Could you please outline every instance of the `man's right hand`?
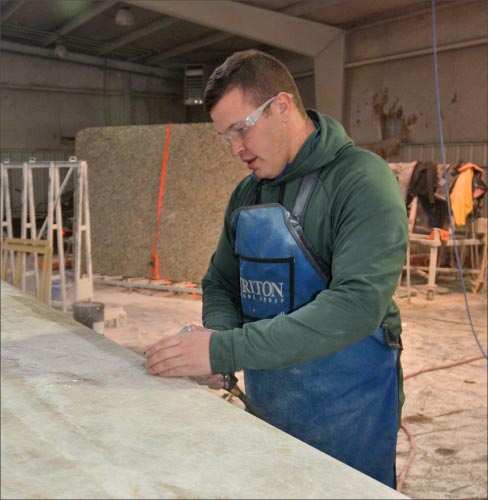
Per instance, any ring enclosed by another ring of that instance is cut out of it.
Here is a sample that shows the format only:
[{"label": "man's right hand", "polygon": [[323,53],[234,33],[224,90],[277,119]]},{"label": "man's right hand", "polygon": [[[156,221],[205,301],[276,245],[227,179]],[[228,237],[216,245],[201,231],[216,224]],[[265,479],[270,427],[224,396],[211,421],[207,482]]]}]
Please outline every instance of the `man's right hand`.
[{"label": "man's right hand", "polygon": [[215,375],[205,376],[190,376],[189,378],[194,381],[201,385],[205,385],[214,390],[219,390],[224,388],[224,384],[223,377],[220,373]]}]

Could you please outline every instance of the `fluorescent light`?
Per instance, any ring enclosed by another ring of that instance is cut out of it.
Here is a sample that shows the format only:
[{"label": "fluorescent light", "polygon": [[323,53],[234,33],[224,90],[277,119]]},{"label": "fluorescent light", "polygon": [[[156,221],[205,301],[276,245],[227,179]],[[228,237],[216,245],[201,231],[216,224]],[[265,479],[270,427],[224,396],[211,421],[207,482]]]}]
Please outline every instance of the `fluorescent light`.
[{"label": "fluorescent light", "polygon": [[54,51],[55,55],[60,58],[65,58],[68,52],[68,51],[65,45],[59,43],[55,45]]},{"label": "fluorescent light", "polygon": [[125,7],[121,7],[117,12],[115,20],[115,24],[119,26],[132,26],[134,23],[134,17],[132,13],[129,8]]}]

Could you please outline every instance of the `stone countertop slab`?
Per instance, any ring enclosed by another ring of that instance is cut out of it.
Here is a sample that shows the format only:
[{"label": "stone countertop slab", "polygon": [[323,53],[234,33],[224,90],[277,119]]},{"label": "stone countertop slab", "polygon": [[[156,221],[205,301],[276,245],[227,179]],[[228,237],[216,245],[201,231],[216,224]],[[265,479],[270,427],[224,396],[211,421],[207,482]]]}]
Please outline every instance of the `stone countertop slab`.
[{"label": "stone countertop slab", "polygon": [[234,188],[250,172],[241,160],[232,157],[228,147],[217,135],[212,123],[172,124],[168,150],[164,188],[162,192],[159,224],[157,216],[164,154],[169,124],[90,128],[78,132],[76,139],[76,155],[79,160],[87,161],[91,223],[93,269],[95,273],[133,277],[148,277],[155,233],[158,232],[156,253],[160,278],[175,281],[189,281],[200,283],[207,269],[221,232],[227,203]]},{"label": "stone countertop slab", "polygon": [[7,284],[2,281],[1,336],[1,390],[2,435],[1,444],[1,498],[8,498],[286,498],[408,498],[290,436],[217,397],[186,379],[165,379],[147,375],[143,366],[144,359]]}]

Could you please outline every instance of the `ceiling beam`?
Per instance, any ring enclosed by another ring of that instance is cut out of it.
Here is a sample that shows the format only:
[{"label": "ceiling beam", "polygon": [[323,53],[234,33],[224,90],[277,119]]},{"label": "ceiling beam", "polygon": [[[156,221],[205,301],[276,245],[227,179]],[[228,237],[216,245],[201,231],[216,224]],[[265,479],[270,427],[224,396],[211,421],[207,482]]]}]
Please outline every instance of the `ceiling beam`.
[{"label": "ceiling beam", "polygon": [[164,29],[181,21],[178,19],[166,17],[155,21],[142,28],[133,31],[127,34],[117,38],[106,44],[98,51],[98,55],[105,55],[117,49],[137,40],[147,36],[153,33]]},{"label": "ceiling beam", "polygon": [[105,0],[98,3],[94,3],[87,9],[82,12],[77,16],[62,26],[49,36],[43,43],[43,48],[48,46],[59,38],[73,31],[77,28],[103,12],[107,10],[119,2],[119,0]]},{"label": "ceiling beam", "polygon": [[[152,57],[150,61],[154,63],[191,49],[224,40],[233,35],[239,36],[310,57],[314,58],[314,79],[317,109],[327,113],[341,121],[343,116],[345,31],[331,26],[302,19],[283,13],[241,4],[230,0],[224,1],[208,0],[204,2],[197,0],[125,0],[127,3],[218,30],[225,33],[216,33],[197,41]],[[315,2],[305,2],[295,7],[295,12],[304,13],[306,9],[316,8]],[[344,0],[327,0],[331,2],[344,2]]]},{"label": "ceiling beam", "polygon": [[[146,64],[155,64],[173,57],[195,50],[199,49],[212,44],[224,41],[233,37],[234,35],[222,32],[218,32],[205,37],[199,38],[198,40],[180,45],[171,49],[152,56],[146,60]],[[344,2],[346,0],[305,0],[303,1],[276,11],[285,14],[298,16],[316,9],[325,2],[328,4]],[[141,56],[136,59],[144,58],[146,56]]]},{"label": "ceiling beam", "polygon": [[43,57],[60,61],[95,66],[118,71],[122,71],[165,79],[164,85],[166,91],[179,94],[181,93],[181,75],[177,72],[172,71],[152,66],[130,63],[123,61],[92,56],[76,53],[69,50],[66,56],[61,59],[55,55],[52,49],[36,47],[2,40],[0,42],[0,51],[5,51]]},{"label": "ceiling beam", "polygon": [[312,57],[320,53],[342,30],[316,22],[301,19],[277,12],[229,1],[207,0],[203,2],[199,0],[124,0],[127,3],[191,22],[246,38],[251,38],[256,41]]},{"label": "ceiling beam", "polygon": [[288,14],[294,16],[302,16],[311,12],[313,12],[320,8],[333,5],[338,5],[343,4],[350,3],[350,0],[302,0],[304,1],[292,5],[288,7],[284,10]]},{"label": "ceiling beam", "polygon": [[7,6],[6,8],[2,7],[1,2],[0,3],[0,9],[1,13],[0,18],[1,22],[4,22],[10,17],[25,4],[27,0],[12,0]]},{"label": "ceiling beam", "polygon": [[216,43],[227,40],[233,36],[222,32],[217,32],[213,34],[194,41],[182,44],[174,48],[151,57],[146,60],[146,64],[156,64],[166,59],[192,51]]}]

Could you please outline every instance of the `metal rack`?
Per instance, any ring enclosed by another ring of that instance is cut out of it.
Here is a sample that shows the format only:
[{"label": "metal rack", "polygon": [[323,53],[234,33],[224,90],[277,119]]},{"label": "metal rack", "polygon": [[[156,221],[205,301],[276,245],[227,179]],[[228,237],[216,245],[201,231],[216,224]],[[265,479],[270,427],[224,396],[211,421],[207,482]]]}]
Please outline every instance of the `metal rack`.
[{"label": "metal rack", "polygon": [[[57,249],[57,269],[50,268],[49,279],[50,287],[54,278],[60,281],[62,310],[66,311],[68,307],[66,289],[67,278],[65,252],[65,241],[63,230],[62,196],[66,191],[66,187],[72,178],[74,186],[73,195],[73,263],[74,301],[89,300],[93,297],[93,277],[91,257],[90,219],[89,204],[87,162],[77,160],[74,156],[67,161],[36,162],[35,157],[24,163],[10,163],[7,159],[1,162],[1,242],[6,238],[13,238],[12,212],[9,174],[17,169],[22,169],[22,178],[20,226],[20,234],[16,236],[25,239],[38,240],[45,239],[52,247],[56,237]],[[47,214],[38,232],[37,230],[33,175],[34,169],[44,169],[48,170],[47,201]],[[22,255],[20,281],[20,288],[26,292],[26,277],[34,274],[36,290],[39,290],[38,256],[34,256],[34,270],[27,270],[26,256]],[[8,258],[13,276],[14,262],[14,253],[12,250]],[[61,172],[66,173],[61,183]],[[47,303],[51,303],[50,295]]]}]

